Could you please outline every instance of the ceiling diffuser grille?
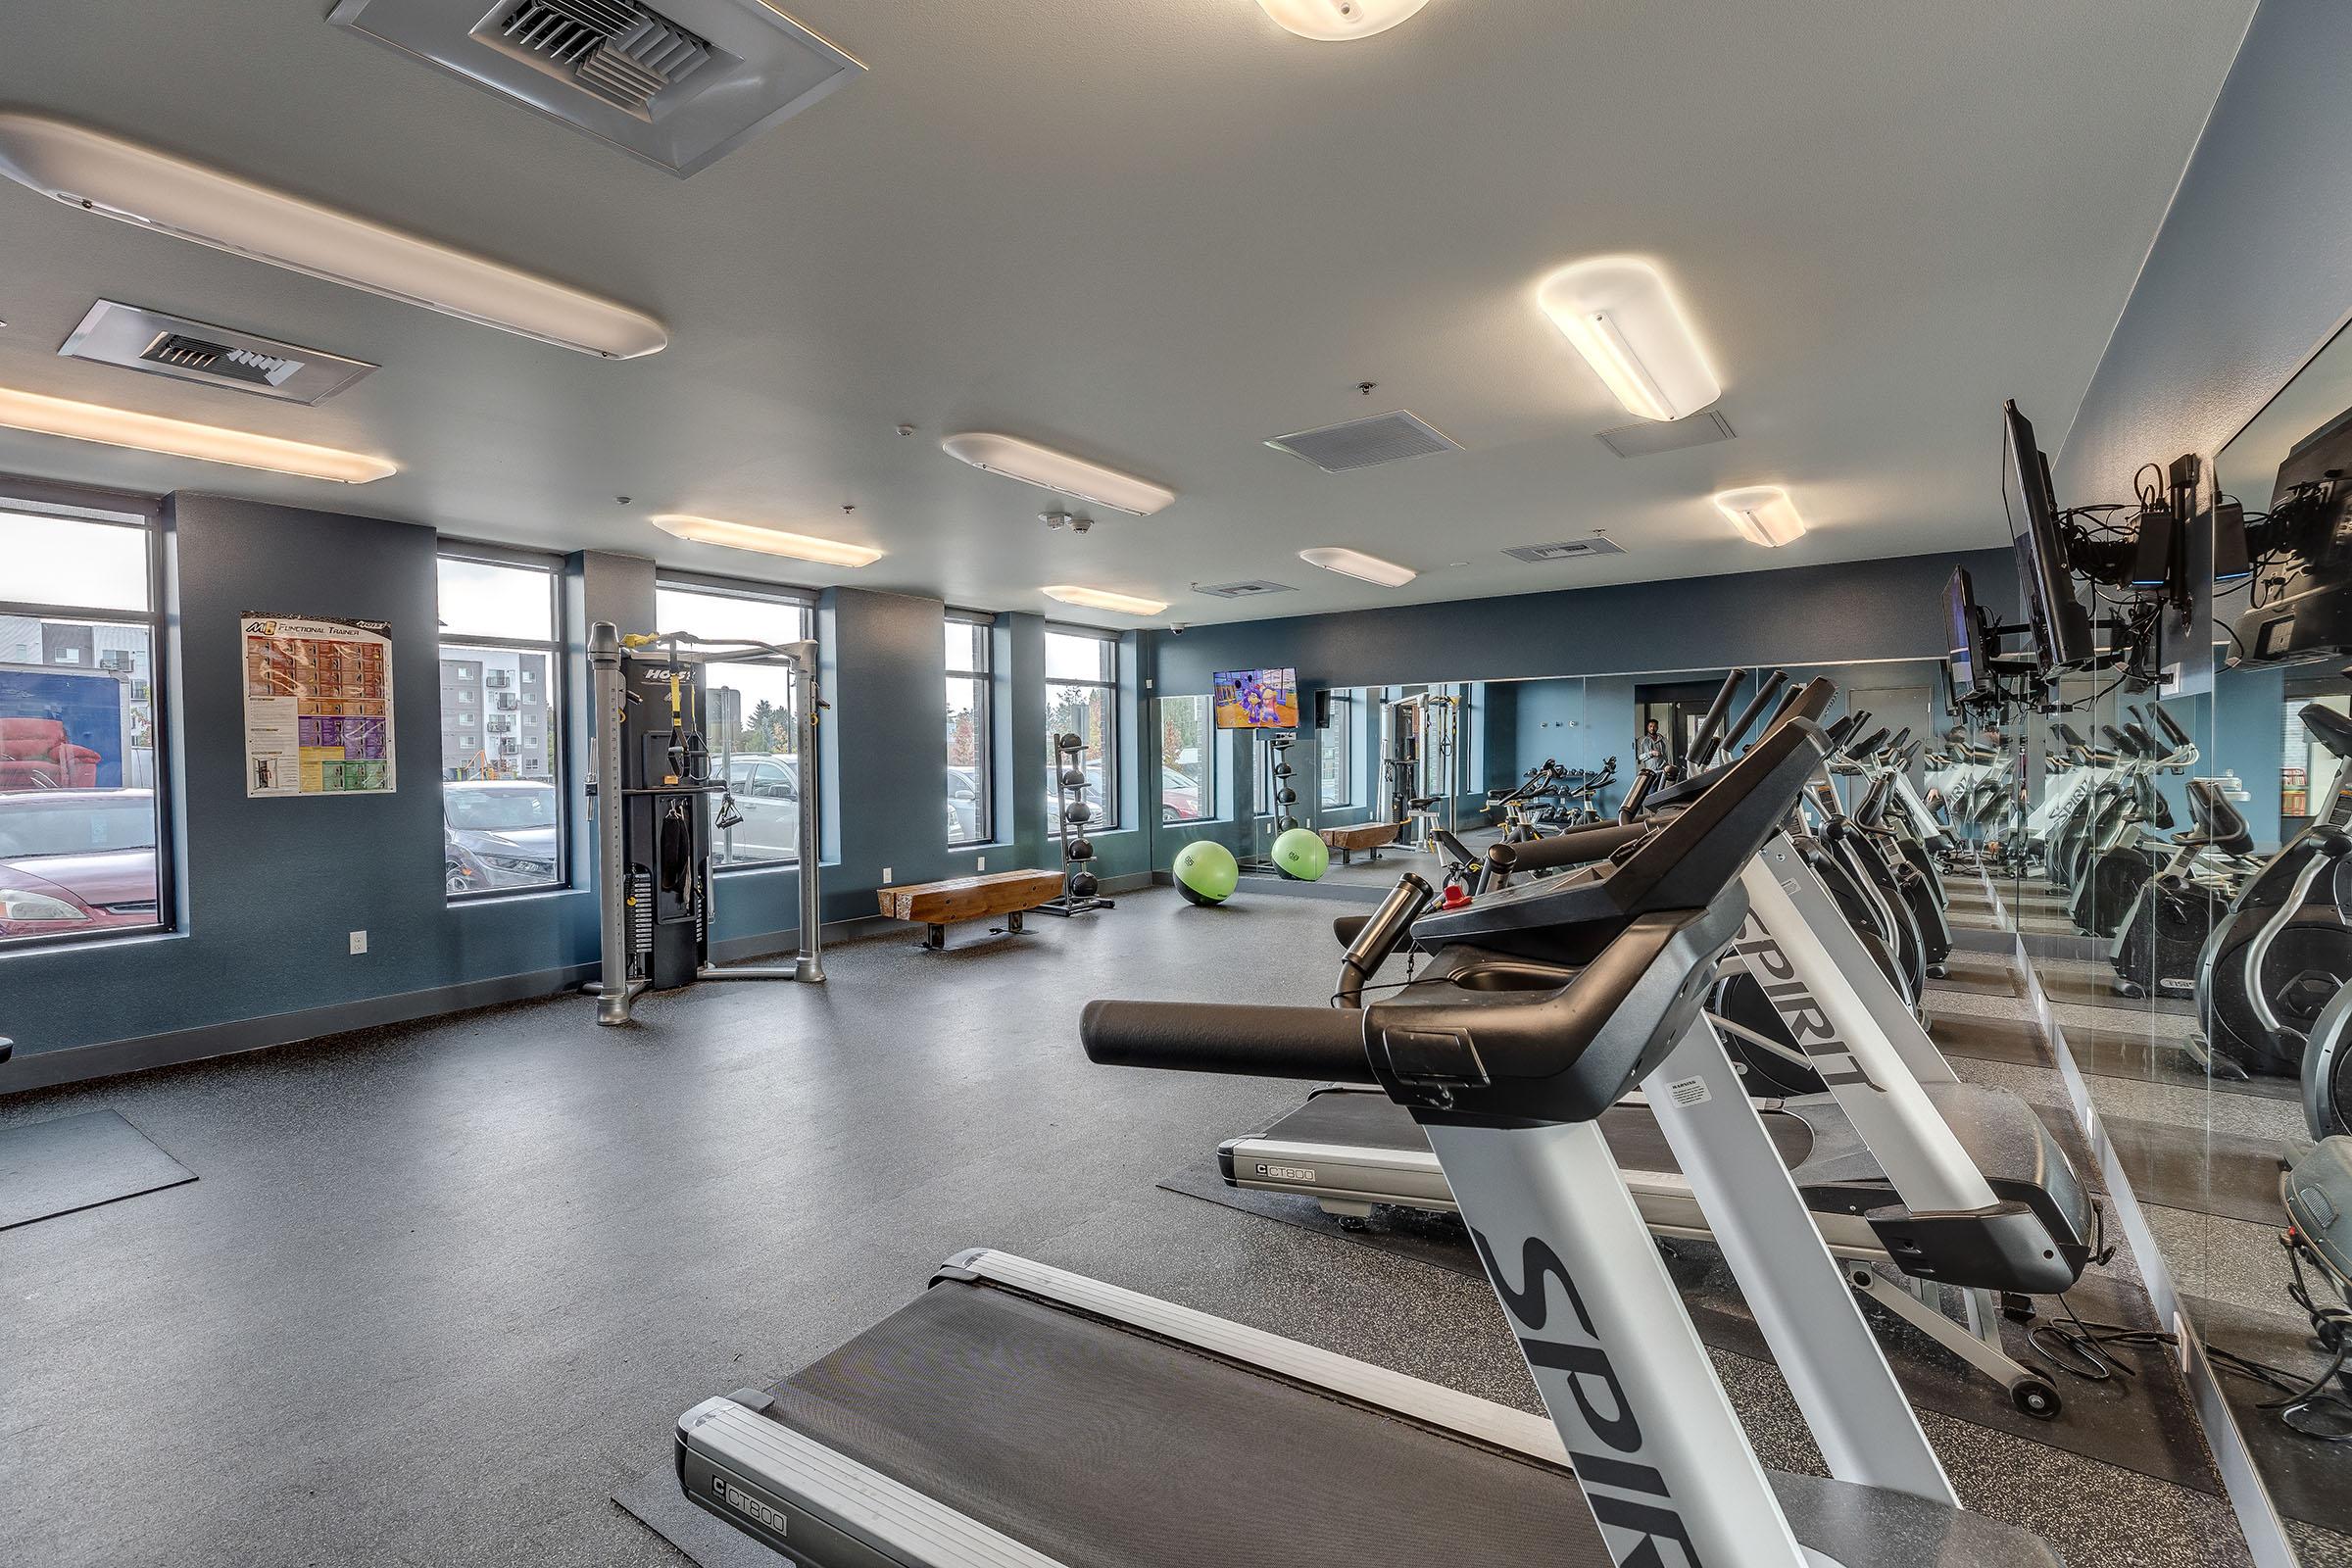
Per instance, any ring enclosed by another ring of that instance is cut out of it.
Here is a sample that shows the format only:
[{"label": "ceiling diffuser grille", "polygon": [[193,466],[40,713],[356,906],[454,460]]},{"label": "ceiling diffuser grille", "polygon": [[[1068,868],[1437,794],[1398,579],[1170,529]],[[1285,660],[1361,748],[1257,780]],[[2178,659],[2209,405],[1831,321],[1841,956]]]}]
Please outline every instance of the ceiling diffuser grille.
[{"label": "ceiling diffuser grille", "polygon": [[316,404],[338,393],[376,368],[368,363],[236,329],[103,299],[94,305],[58,352],[62,356],[293,402]]},{"label": "ceiling diffuser grille", "polygon": [[1621,459],[1645,456],[1732,439],[1737,434],[1719,411],[1712,408],[1681,419],[1666,421],[1642,421],[1598,432],[1596,437]]},{"label": "ceiling diffuser grille", "polygon": [[1503,551],[1505,555],[1529,564],[1546,564],[1625,553],[1623,547],[1603,537],[1595,536],[1572,541],[1509,548]]},{"label": "ceiling diffuser grille", "polygon": [[626,0],[522,0],[497,24],[500,38],[528,58],[621,109],[644,117],[654,96],[685,79],[712,58],[710,44],[674,23]]},{"label": "ceiling diffuser grille", "polygon": [[555,119],[682,176],[692,174],[770,126],[814,103],[864,69],[858,61],[779,9],[778,0],[337,0],[329,18],[337,24]]},{"label": "ceiling diffuser grille", "polygon": [[1396,412],[1270,439],[1266,445],[1303,459],[1327,472],[1344,472],[1431,454],[1463,450],[1460,446],[1408,412]]},{"label": "ceiling diffuser grille", "polygon": [[1230,600],[1258,597],[1294,591],[1287,585],[1265,580],[1246,580],[1216,585],[1194,585],[1194,591],[1202,595]]}]

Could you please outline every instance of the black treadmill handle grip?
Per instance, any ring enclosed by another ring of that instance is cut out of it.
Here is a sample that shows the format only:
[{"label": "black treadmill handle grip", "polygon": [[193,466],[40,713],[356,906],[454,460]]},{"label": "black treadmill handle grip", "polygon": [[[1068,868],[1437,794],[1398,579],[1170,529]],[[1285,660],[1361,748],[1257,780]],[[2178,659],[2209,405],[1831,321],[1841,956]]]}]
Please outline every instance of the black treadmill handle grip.
[{"label": "black treadmill handle grip", "polygon": [[1169,1003],[1097,1000],[1086,1004],[1081,1021],[1081,1039],[1090,1059],[1099,1064],[1304,1080],[1370,1083],[1375,1081],[1366,1054],[1363,1012],[1354,1010],[1236,1004]]}]

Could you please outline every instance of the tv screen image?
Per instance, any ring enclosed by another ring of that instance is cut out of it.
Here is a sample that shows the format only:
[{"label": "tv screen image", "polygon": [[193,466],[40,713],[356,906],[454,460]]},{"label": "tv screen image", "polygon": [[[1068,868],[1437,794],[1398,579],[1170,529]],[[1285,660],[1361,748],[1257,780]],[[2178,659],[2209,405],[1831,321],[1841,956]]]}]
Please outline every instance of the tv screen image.
[{"label": "tv screen image", "polygon": [[1216,724],[1219,729],[1296,729],[1299,723],[1296,669],[1285,668],[1218,672],[1213,676]]},{"label": "tv screen image", "polygon": [[2045,455],[2037,448],[2033,426],[2012,401],[2003,404],[2004,439],[2003,498],[2006,511],[2013,491],[2017,508],[2009,511],[2023,590],[2038,658],[2047,670],[2087,664],[2097,656],[2090,617],[2075,593]]}]

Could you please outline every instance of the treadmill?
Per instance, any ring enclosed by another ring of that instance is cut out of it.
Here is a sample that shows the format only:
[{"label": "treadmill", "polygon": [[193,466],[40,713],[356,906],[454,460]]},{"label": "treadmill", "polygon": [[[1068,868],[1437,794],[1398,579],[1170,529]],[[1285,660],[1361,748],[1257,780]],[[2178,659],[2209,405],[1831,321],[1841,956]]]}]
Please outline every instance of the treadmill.
[{"label": "treadmill", "polygon": [[[1998,1383],[2021,1413],[2054,1420],[2064,1403],[2048,1376],[2009,1355],[1998,1338],[2004,1298],[2064,1294],[2104,1250],[2102,1215],[2068,1156],[2035,1111],[2012,1092],[1961,1083],[1785,827],[1777,827],[1740,873],[1752,909],[1718,971],[1750,975],[1820,1076],[1827,1092],[1758,1101],[1759,1117],[1850,1287]],[[1343,1087],[1320,1091],[1273,1125],[1219,1146],[1219,1172],[1232,1188],[1307,1197],[1352,1229],[1384,1204],[1448,1213],[1457,1206],[1434,1149],[1408,1109],[1380,1095]],[[1646,1225],[1665,1238],[1713,1240],[1650,1102],[1638,1098],[1605,1109],[1596,1122]],[[1406,877],[1374,916],[1336,923],[1353,936],[1336,996],[1343,1007],[1360,1004],[1367,984],[1430,891]],[[1519,850],[1510,866],[1589,860],[1574,833]],[[1677,786],[1666,804],[1686,803],[1719,771]],[[1581,829],[1590,849],[1629,829]],[[1942,1286],[1961,1291],[1961,1318],[1943,1310]],[[1589,865],[1554,881],[1606,874]]]},{"label": "treadmill", "polygon": [[[1439,1559],[1505,1568],[1697,1563],[1761,1568],[2054,1568],[2060,1559],[2030,1534],[1963,1512],[1699,1011],[1715,953],[1738,933],[1747,905],[1737,871],[1795,798],[1811,725],[1790,724],[1749,753],[1708,796],[1601,879],[1532,884],[1419,922],[1452,984],[1352,1009],[1095,1002],[1081,1028],[1090,1057],[1112,1065],[1372,1082],[1414,1110],[1455,1184],[1549,1421],[1051,1267],[981,1250],[951,1258],[916,1301],[782,1383],[699,1403],[676,1426],[680,1486],[699,1507],[809,1568],[1193,1568],[1231,1561],[1332,1568]],[[1768,1473],[1760,1464],[1593,1125],[1600,1110],[1646,1080],[1834,1479]],[[1530,961],[1552,968],[1557,983],[1526,986]]]}]

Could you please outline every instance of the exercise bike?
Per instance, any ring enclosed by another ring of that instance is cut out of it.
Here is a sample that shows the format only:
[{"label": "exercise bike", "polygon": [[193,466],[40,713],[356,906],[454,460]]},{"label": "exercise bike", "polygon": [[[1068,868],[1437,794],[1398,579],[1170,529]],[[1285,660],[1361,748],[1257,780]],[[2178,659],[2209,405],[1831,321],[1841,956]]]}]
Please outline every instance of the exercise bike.
[{"label": "exercise bike", "polygon": [[2254,845],[2245,819],[2227,798],[2219,780],[2191,779],[2187,787],[2192,827],[2174,838],[2172,858],[2140,886],[2117,932],[2111,952],[2117,995],[2138,1000],[2153,995],[2193,996],[2199,957],[2247,872],[2244,858]]}]

